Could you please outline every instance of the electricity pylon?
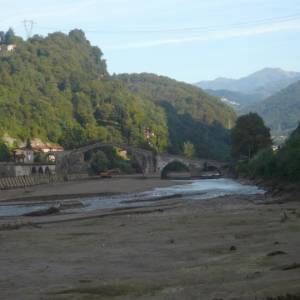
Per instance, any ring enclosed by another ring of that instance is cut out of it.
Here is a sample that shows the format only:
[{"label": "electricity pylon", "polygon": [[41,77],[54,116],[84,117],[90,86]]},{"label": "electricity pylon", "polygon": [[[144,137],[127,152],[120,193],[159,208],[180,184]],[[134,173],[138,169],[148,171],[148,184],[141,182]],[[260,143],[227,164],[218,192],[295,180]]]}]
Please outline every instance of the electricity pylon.
[{"label": "electricity pylon", "polygon": [[28,40],[31,37],[34,25],[35,24],[33,20],[23,20],[23,23],[25,31],[27,35]]}]

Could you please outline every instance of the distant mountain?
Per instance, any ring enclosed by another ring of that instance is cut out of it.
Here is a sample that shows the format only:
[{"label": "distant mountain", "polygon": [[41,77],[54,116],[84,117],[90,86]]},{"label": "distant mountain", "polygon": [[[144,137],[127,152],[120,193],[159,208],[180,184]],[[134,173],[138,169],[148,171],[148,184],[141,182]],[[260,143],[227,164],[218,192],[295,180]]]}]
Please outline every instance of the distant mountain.
[{"label": "distant mountain", "polygon": [[204,89],[219,90],[226,90],[238,92],[245,94],[263,94],[267,97],[295,82],[300,79],[300,72],[293,72],[285,71],[279,68],[265,68],[250,75],[239,79],[218,78],[214,80],[210,81],[202,81],[196,84],[198,86]]},{"label": "distant mountain", "polygon": [[246,108],[246,111],[251,111],[256,112],[264,118],[266,125],[270,127],[273,133],[281,133],[285,134],[296,128],[298,123],[300,120],[300,81],[298,81],[290,85],[286,88],[280,91],[268,98],[259,103],[254,104]]}]

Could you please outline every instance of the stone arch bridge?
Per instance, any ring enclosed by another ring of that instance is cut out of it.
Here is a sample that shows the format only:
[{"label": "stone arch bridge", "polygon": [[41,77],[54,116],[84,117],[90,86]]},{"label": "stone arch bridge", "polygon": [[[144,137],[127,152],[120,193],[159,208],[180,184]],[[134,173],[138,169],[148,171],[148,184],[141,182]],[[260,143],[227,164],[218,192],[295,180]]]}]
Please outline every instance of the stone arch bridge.
[{"label": "stone arch bridge", "polygon": [[144,174],[160,174],[167,165],[176,161],[181,163],[188,167],[192,176],[197,176],[208,166],[213,167],[221,172],[224,163],[218,161],[203,159],[193,159],[178,155],[162,154],[156,154],[152,151],[139,148],[132,146],[113,143],[97,143],[69,151],[65,151],[58,154],[57,159],[57,172],[65,174],[84,173],[88,171],[89,164],[84,159],[86,152],[100,150],[107,146],[116,147],[127,151],[127,153],[135,159],[143,173]]}]

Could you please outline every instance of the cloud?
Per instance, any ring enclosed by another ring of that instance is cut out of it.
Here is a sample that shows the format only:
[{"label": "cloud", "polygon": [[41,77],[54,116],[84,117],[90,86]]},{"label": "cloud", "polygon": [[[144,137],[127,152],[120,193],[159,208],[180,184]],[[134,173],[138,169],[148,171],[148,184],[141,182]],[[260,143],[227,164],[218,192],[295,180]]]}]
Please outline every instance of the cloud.
[{"label": "cloud", "polygon": [[176,44],[183,44],[187,43],[200,42],[229,39],[233,38],[253,36],[284,31],[296,31],[300,30],[300,21],[294,21],[292,22],[282,23],[251,27],[252,28],[239,28],[220,31],[214,32],[207,32],[200,35],[193,36],[187,37],[169,38],[165,38],[153,40],[134,42],[112,46],[106,48],[106,50],[122,50],[138,48],[146,48],[157,47],[165,45]]}]

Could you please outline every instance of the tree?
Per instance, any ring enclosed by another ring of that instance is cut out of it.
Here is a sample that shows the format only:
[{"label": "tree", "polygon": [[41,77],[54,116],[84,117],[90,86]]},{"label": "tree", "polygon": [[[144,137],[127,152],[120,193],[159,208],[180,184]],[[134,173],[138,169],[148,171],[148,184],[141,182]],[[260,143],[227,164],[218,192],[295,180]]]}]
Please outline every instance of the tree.
[{"label": "tree", "polygon": [[103,151],[98,151],[92,154],[92,156],[90,166],[94,174],[98,174],[102,172],[107,170],[109,165],[109,161],[106,155]]},{"label": "tree", "polygon": [[193,144],[191,142],[187,141],[188,142],[184,142],[183,149],[183,154],[188,157],[194,157],[195,155],[195,148]]},{"label": "tree", "polygon": [[5,42],[7,45],[12,44],[15,42],[15,36],[14,32],[12,28],[8,28],[10,29],[6,32],[5,37]]},{"label": "tree", "polygon": [[0,31],[0,44],[4,44],[5,40],[5,32],[4,31]]},{"label": "tree", "polygon": [[0,141],[0,161],[9,161],[11,157],[10,152],[6,144],[1,140]]},{"label": "tree", "polygon": [[237,119],[236,126],[232,130],[231,134],[232,142],[232,154],[237,157],[245,156],[251,159],[259,151],[266,148],[270,147],[272,144],[270,133],[270,129],[266,127],[263,120],[260,116],[255,113],[249,113],[249,114],[241,116]]}]

